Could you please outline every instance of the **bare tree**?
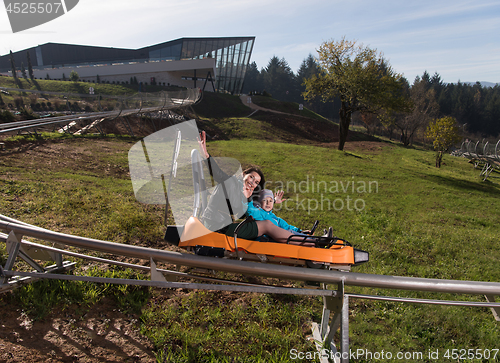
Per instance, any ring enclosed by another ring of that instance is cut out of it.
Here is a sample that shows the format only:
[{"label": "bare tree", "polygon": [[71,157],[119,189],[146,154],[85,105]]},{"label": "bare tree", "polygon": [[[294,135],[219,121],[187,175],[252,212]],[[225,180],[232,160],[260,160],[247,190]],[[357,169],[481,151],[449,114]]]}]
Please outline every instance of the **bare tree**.
[{"label": "bare tree", "polygon": [[417,78],[409,91],[412,104],[411,112],[407,113],[393,114],[392,121],[396,128],[400,131],[402,143],[407,147],[412,141],[414,136],[417,131],[426,127],[431,120],[438,116],[439,110],[439,106],[436,100],[434,89],[430,88],[426,79]]}]

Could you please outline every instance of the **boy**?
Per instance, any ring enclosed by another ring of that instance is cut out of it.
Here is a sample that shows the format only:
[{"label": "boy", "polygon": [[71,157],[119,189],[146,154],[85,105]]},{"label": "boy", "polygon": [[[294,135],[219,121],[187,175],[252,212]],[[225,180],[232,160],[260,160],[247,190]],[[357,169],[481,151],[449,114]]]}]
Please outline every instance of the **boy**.
[{"label": "boy", "polygon": [[[283,229],[298,233],[304,232],[299,228],[291,225],[281,218],[277,217],[272,211],[275,202],[273,192],[268,189],[264,189],[259,192],[258,203],[249,203],[248,207],[247,214],[251,215],[255,220],[269,220],[279,227]],[[281,200],[282,193],[278,192],[277,196],[280,202]],[[306,233],[309,231],[304,231]]]}]

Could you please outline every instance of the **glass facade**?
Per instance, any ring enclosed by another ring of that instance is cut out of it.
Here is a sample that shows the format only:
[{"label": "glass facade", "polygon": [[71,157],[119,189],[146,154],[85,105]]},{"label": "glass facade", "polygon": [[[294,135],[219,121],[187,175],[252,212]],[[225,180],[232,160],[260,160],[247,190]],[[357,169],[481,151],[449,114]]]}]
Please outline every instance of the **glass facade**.
[{"label": "glass facade", "polygon": [[252,53],[255,37],[236,37],[232,38],[184,38],[153,46],[148,47],[150,60],[158,61],[165,60],[202,59],[203,58],[214,58],[216,61],[217,74],[216,87],[219,92],[226,92],[236,94],[241,92],[246,71]]},{"label": "glass facade", "polygon": [[[26,52],[30,51],[33,67],[44,67],[49,66],[54,67],[121,63],[134,62],[153,62],[173,60],[212,58],[216,60],[216,75],[211,75],[216,78],[215,87],[218,92],[225,92],[233,94],[241,93],[247,67],[252,53],[255,37],[222,37],[220,38],[182,38],[138,49],[124,49],[52,43],[47,43],[27,50],[19,51],[13,54],[16,64],[20,64],[26,60]],[[11,68],[9,55],[0,56],[0,71],[8,72]]]}]

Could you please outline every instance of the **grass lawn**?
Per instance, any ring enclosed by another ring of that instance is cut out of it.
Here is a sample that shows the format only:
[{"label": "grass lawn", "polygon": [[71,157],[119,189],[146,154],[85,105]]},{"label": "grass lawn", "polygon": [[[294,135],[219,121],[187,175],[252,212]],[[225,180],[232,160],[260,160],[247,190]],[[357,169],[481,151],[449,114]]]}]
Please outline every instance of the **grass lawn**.
[{"label": "grass lawn", "polygon": [[[498,213],[500,209],[500,179],[496,173],[483,183],[478,172],[464,159],[445,155],[442,169],[434,168],[434,153],[425,150],[404,148],[390,143],[381,143],[374,149],[354,149],[350,152],[341,152],[330,148],[244,139],[240,140],[209,142],[208,147],[210,154],[237,158],[243,166],[254,164],[262,167],[270,189],[284,189],[287,200],[276,213],[291,224],[309,228],[317,218],[321,228],[333,227],[335,234],[370,253],[370,262],[352,269],[357,272],[391,275],[482,281],[500,281],[500,251]],[[310,323],[321,319],[322,302],[319,298],[290,296],[173,290],[98,288],[94,285],[52,282],[61,293],[43,302],[43,307],[35,300],[47,287],[41,282],[17,290],[12,294],[0,295],[0,301],[5,310],[19,307],[36,319],[48,319],[54,310],[65,310],[80,300],[82,320],[86,310],[106,296],[112,296],[120,307],[136,314],[140,331],[152,341],[158,362],[291,362],[290,351],[314,352],[314,346],[305,338],[310,332]],[[142,205],[135,200],[128,174],[127,154],[135,139],[77,138],[18,145],[0,155],[0,213],[53,230],[124,243],[163,248],[163,207]],[[350,303],[350,348],[374,352],[423,352],[422,359],[410,359],[405,361],[445,362],[458,360],[445,357],[446,349],[499,349],[500,323],[495,321],[489,309],[419,305],[352,299]],[[440,299],[485,301],[484,297],[347,287],[347,292],[355,293]],[[75,274],[107,275],[111,272],[101,269],[88,269],[84,263],[79,263]],[[264,280],[250,276],[235,276],[219,273],[219,277],[255,282]],[[0,264],[4,264],[7,256],[4,246],[0,245]],[[118,275],[136,276],[129,271],[110,268]],[[429,354],[438,350],[439,360],[431,358]],[[485,361],[500,361],[498,356]]]}]

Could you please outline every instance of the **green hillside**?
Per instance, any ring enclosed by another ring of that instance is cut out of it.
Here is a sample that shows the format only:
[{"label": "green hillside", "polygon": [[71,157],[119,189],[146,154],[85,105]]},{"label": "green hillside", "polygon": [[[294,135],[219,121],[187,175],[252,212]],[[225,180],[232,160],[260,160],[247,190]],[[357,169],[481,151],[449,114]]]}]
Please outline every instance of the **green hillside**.
[{"label": "green hillside", "polygon": [[[305,228],[320,219],[320,229],[332,226],[335,234],[370,253],[370,261],[352,270],[363,273],[479,281],[500,281],[500,225],[497,220],[500,207],[500,178],[494,172],[485,183],[479,177],[479,172],[465,159],[445,155],[443,168],[434,168],[435,152],[367,138],[346,143],[346,152],[339,151],[328,142],[331,124],[323,120],[286,118],[287,122],[270,121],[275,115],[259,120],[241,108],[233,115],[231,103],[237,104],[235,96],[225,96],[224,106],[195,111],[203,118],[198,125],[214,136],[207,146],[211,155],[237,158],[243,166],[254,164],[263,168],[270,189],[284,189],[287,200],[276,213],[293,225]],[[313,344],[306,339],[312,321],[321,321],[322,299],[310,297],[116,287],[53,281],[36,283],[0,296],[0,320],[14,322],[21,313],[33,320],[35,325],[71,314],[75,328],[88,323],[88,314],[99,306],[106,306],[130,320],[150,343],[152,354],[158,362],[277,362],[302,361],[291,357],[291,350],[314,353]],[[163,207],[142,205],[135,200],[128,173],[127,152],[137,140],[109,138],[71,138],[25,141],[6,141],[6,151],[0,151],[0,213],[43,227],[67,233],[161,249],[168,248],[163,241]],[[411,362],[453,362],[444,355],[454,349],[490,350],[490,359],[467,359],[472,362],[499,362],[500,353],[493,356],[500,340],[500,323],[495,321],[490,309],[397,303],[350,299],[350,348],[373,352],[423,352],[423,359],[403,360]],[[349,293],[456,300],[485,301],[484,297],[347,287]],[[149,277],[118,268],[89,267],[88,263],[79,262],[75,274]],[[216,273],[217,277],[230,278],[242,281],[302,286],[296,282]],[[0,264],[4,265],[7,257],[4,245],[0,244]],[[319,123],[326,125],[317,135],[309,129]],[[8,337],[0,335],[0,344],[11,344]],[[438,351],[438,361],[428,354]],[[40,348],[42,359],[50,356]]]}]

